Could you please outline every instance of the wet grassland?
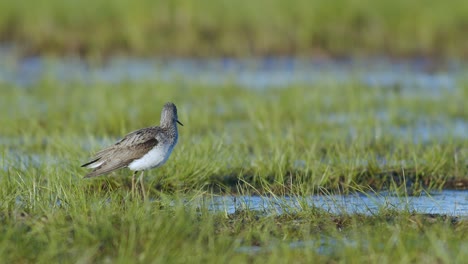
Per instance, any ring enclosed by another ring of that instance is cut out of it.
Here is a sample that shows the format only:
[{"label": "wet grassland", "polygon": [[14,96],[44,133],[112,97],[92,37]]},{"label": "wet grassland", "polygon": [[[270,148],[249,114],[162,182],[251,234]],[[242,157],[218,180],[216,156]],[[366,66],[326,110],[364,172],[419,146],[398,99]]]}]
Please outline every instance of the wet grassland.
[{"label": "wet grassland", "polygon": [[[188,262],[266,262],[271,263],[323,261],[332,263],[345,261],[352,263],[388,262],[461,263],[468,257],[468,223],[465,216],[421,214],[411,208],[395,209],[391,203],[370,214],[326,211],[300,199],[312,194],[326,195],[388,191],[403,197],[449,188],[466,189],[468,150],[466,100],[468,96],[468,83],[461,78],[454,86],[437,89],[414,87],[367,85],[357,81],[342,83],[334,79],[312,84],[293,84],[268,88],[253,88],[228,81],[211,86],[181,79],[168,82],[123,81],[116,84],[103,81],[64,82],[46,76],[30,86],[1,82],[0,173],[0,259],[10,263],[41,262]],[[179,119],[186,125],[180,128],[180,140],[167,164],[146,174],[145,183],[151,199],[144,201],[130,196],[130,171],[122,170],[94,179],[82,179],[86,171],[79,167],[92,152],[114,142],[128,132],[159,123],[159,111],[165,101],[173,101],[179,107]],[[272,209],[252,210],[241,202],[233,212],[209,207],[209,201],[222,195],[235,201],[239,195],[277,197],[276,202],[282,210]],[[297,197],[297,205],[293,207],[284,201],[288,197]]]}]

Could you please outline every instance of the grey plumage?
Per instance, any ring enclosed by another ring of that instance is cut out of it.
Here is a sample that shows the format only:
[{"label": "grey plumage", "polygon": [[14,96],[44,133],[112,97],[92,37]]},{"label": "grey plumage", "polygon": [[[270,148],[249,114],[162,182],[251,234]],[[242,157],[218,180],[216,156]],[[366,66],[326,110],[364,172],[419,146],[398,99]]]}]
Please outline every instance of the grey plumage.
[{"label": "grey plumage", "polygon": [[[168,158],[178,139],[177,123],[182,124],[178,121],[177,108],[173,103],[166,103],[163,108],[161,116],[160,126],[144,128],[130,133],[113,145],[97,152],[90,161],[81,166],[94,169],[84,177],[93,177],[108,173],[112,171],[130,166],[132,162],[137,161],[154,149],[161,149],[161,155],[165,155],[166,160]],[[162,165],[165,161],[165,159],[160,162],[152,163],[149,159],[149,165],[141,170],[148,169]]]}]

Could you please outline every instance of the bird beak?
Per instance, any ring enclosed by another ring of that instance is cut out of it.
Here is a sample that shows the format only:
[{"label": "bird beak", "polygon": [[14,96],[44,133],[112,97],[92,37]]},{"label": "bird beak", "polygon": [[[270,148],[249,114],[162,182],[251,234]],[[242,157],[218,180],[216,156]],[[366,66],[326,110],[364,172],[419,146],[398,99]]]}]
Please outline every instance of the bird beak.
[{"label": "bird beak", "polygon": [[184,126],[179,120],[176,120],[176,121],[179,125]]}]

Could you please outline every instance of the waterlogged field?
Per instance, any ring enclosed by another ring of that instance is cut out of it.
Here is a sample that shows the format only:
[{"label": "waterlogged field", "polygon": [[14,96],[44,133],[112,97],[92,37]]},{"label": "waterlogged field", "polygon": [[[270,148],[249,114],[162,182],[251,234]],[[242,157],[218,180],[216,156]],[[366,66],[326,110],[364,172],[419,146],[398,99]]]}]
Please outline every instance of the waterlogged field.
[{"label": "waterlogged field", "polygon": [[[266,76],[276,77],[274,85],[262,79],[253,81],[229,65],[227,72],[210,75],[200,73],[169,77],[113,79],[105,69],[88,69],[92,74],[75,71],[77,78],[59,78],[56,69],[35,74],[34,66],[18,71],[13,65],[0,83],[0,155],[0,258],[9,263],[42,262],[235,262],[343,262],[462,263],[468,256],[468,232],[467,211],[452,210],[442,215],[398,205],[391,199],[368,211],[330,210],[313,202],[343,194],[374,194],[383,191],[404,199],[429,195],[444,188],[461,189],[453,203],[466,206],[468,143],[467,135],[468,121],[468,83],[463,74],[413,73],[416,78],[404,82],[392,81],[381,75],[364,76],[345,67],[332,74],[325,69],[321,78],[306,78],[308,70],[294,69],[305,74],[296,83],[278,77],[289,76],[274,68]],[[130,195],[130,171],[122,170],[94,179],[82,179],[87,170],[79,167],[95,151],[114,142],[127,133],[140,128],[158,124],[161,107],[168,100],[178,105],[181,126],[179,142],[166,165],[146,173],[145,184],[150,199],[144,200]],[[244,197],[267,197],[273,206],[252,207]],[[31,79],[21,82],[21,75]]]}]

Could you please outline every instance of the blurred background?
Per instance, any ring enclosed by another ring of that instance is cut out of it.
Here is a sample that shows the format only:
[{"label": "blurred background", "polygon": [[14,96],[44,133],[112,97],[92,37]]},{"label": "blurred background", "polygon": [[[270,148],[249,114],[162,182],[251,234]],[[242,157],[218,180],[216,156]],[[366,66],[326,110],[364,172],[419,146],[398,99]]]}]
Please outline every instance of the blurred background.
[{"label": "blurred background", "polygon": [[[462,0],[438,1],[434,0],[390,1],[350,0],[299,0],[219,1],[211,0],[189,1],[182,0],[168,1],[93,1],[89,0],[75,1],[48,0],[31,3],[24,1],[0,1],[0,81],[18,84],[30,84],[46,77],[64,80],[99,80],[117,82],[124,80],[171,80],[178,78],[217,84],[230,80],[249,86],[283,85],[297,82],[308,83],[323,79],[324,72],[339,80],[346,81],[353,70],[386,69],[378,74],[364,76],[366,83],[390,85],[400,85],[393,75],[414,70],[418,73],[403,77],[403,84],[425,82],[431,87],[452,82],[451,77],[427,78],[420,73],[460,73],[468,56],[468,3]],[[325,70],[311,77],[321,69]]]},{"label": "blurred background", "polygon": [[[257,0],[139,1],[119,0],[107,1],[20,0],[0,2],[0,110],[4,123],[0,132],[5,137],[4,146],[18,146],[40,152],[46,151],[54,160],[66,149],[72,164],[84,163],[85,155],[135,129],[158,124],[161,107],[166,101],[174,101],[179,109],[179,116],[184,125],[179,148],[188,152],[176,152],[174,157],[195,165],[175,175],[168,183],[186,181],[191,174],[194,186],[234,182],[246,172],[272,182],[283,182],[285,175],[301,174],[318,185],[325,185],[310,175],[328,173],[328,161],[343,167],[334,174],[366,182],[359,174],[367,170],[387,171],[402,167],[412,170],[415,178],[429,174],[437,178],[464,177],[467,167],[461,164],[467,154],[468,116],[467,112],[468,0],[404,0],[381,1],[365,0]],[[440,145],[445,144],[435,157],[417,159]],[[220,162],[207,169],[204,164],[214,160]],[[81,142],[72,150],[69,142]],[[18,152],[18,160],[22,161],[26,154]],[[169,164],[163,174],[173,171]],[[24,138],[31,139],[30,145],[24,143]],[[336,187],[339,181],[330,181]]]},{"label": "blurred background", "polygon": [[46,0],[32,3],[25,1],[1,1],[0,6],[0,39],[4,45],[12,45],[16,51],[23,55],[70,55],[88,58],[103,58],[116,55],[184,57],[254,57],[277,56],[312,57],[386,56],[397,58],[419,57],[424,56],[442,58],[466,58],[468,54],[468,2],[461,0],[440,1],[432,0],[393,1],[349,0],[296,0],[292,1],[272,0],[249,1],[245,0],[233,1],[202,0],[198,1],[177,0],[173,1],[94,1],[88,0],[74,1]]}]

